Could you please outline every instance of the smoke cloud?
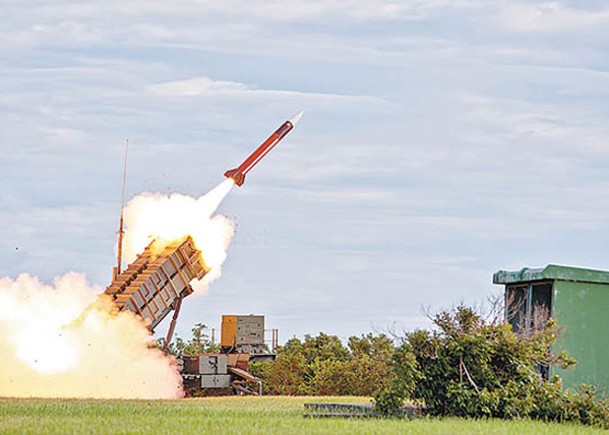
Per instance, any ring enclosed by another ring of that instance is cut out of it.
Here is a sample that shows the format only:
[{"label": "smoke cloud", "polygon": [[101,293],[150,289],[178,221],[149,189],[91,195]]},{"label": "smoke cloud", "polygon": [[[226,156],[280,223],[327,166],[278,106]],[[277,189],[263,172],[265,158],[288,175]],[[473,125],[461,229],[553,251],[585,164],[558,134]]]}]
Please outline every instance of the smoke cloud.
[{"label": "smoke cloud", "polygon": [[46,285],[35,277],[23,273],[15,279],[0,278],[0,395],[15,397],[173,398],[182,396],[181,381],[174,359],[150,347],[150,334],[143,321],[130,312],[118,312],[109,298],[98,295],[102,289],[88,285],[84,275],[71,272],[55,279],[53,285]]}]

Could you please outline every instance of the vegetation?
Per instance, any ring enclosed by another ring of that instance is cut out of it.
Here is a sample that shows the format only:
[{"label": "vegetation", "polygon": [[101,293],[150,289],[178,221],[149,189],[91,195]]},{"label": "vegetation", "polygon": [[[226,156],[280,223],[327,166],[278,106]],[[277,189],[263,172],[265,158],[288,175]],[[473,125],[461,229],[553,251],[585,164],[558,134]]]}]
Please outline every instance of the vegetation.
[{"label": "vegetation", "polygon": [[609,428],[609,402],[598,399],[594,388],[583,386],[577,391],[564,391],[558,376],[547,380],[540,374],[550,367],[568,368],[576,363],[563,352],[556,354],[551,353],[551,346],[558,336],[558,327],[551,318],[543,328],[535,329],[525,336],[516,336],[509,324],[496,318],[488,321],[468,307],[460,306],[452,311],[444,311],[434,317],[435,331],[421,330],[407,334],[393,356],[394,379],[391,385],[376,396],[377,409],[387,415],[396,415],[405,397],[425,404],[427,414],[434,416],[489,417],[509,419],[525,417],[547,421],[575,422]]},{"label": "vegetation", "polygon": [[348,395],[371,396],[389,385],[392,379],[391,360],[394,349],[393,341],[385,335],[368,335],[360,337],[350,337],[345,347],[338,337],[321,333],[315,337],[306,334],[303,341],[293,338],[278,350],[278,357],[274,363],[250,363],[250,371],[263,380],[263,386],[265,394],[300,395]]},{"label": "vegetation", "polygon": [[[435,328],[407,333],[397,345],[385,334],[350,337],[345,346],[338,337],[321,333],[317,336],[305,335],[303,340],[294,338],[278,349],[278,356],[274,363],[250,363],[250,372],[263,380],[263,391],[265,395],[314,396],[373,396],[377,412],[385,416],[402,417],[404,400],[421,404],[427,416],[448,417],[518,419],[534,419],[548,422],[577,423],[609,429],[609,401],[601,399],[594,387],[582,386],[576,391],[564,390],[558,377],[546,378],[552,367],[567,368],[576,364],[565,352],[554,353],[550,350],[561,332],[554,320],[544,315],[521,335],[514,334],[511,325],[498,316],[485,317],[468,307],[460,306],[452,310],[442,312],[432,317]],[[193,337],[188,341],[177,339],[170,349],[172,353],[192,355],[216,350],[205,333],[206,325],[198,324],[192,329]]]},{"label": "vegetation", "polygon": [[369,398],[343,397],[314,398],[306,397],[234,397],[153,401],[85,400],[0,399],[0,433],[125,433],[136,434],[177,433],[181,434],[220,433],[245,435],[262,433],[269,434],[349,433],[354,434],[436,433],[465,434],[519,434],[524,433],[547,434],[600,433],[600,430],[567,424],[563,425],[528,421],[476,420],[445,418],[408,420],[386,419],[325,419],[303,418],[303,403],[308,402],[333,402],[366,403]]},{"label": "vegetation", "polygon": [[[174,341],[170,342],[167,352],[172,355],[190,355],[194,356],[203,353],[219,352],[219,344],[212,344],[208,334],[204,332],[208,327],[202,323],[196,323],[191,330],[192,336],[191,340],[185,341],[181,337],[176,337]],[[166,339],[162,338],[157,341],[157,347],[163,348]]]}]

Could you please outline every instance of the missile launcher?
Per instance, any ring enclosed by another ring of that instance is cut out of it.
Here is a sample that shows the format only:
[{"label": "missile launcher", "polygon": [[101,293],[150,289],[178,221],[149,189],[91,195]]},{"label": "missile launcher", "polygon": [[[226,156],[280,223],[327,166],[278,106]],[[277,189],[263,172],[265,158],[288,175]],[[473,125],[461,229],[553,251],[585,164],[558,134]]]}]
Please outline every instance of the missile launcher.
[{"label": "missile launcher", "polygon": [[200,252],[195,246],[192,237],[188,236],[180,240],[175,241],[160,249],[156,247],[154,241],[106,288],[105,293],[112,297],[119,310],[128,310],[139,315],[147,321],[151,332],[173,309],[178,309],[182,299],[194,292],[189,283],[194,279],[201,279],[208,271]]}]

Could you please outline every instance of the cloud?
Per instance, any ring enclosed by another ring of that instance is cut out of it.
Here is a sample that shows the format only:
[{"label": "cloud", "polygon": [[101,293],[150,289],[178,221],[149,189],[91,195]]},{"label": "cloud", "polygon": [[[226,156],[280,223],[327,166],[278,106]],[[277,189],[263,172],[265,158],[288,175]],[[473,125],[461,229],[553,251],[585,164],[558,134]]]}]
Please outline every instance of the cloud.
[{"label": "cloud", "polygon": [[199,77],[191,79],[167,82],[148,86],[147,89],[155,95],[166,96],[195,96],[213,93],[225,93],[247,91],[248,89],[246,85],[241,83],[228,81],[213,80],[207,77]]},{"label": "cloud", "polygon": [[[530,100],[523,98],[516,99],[491,97],[473,94],[462,93],[454,96],[455,102],[469,108],[462,121],[471,127],[475,125],[479,127],[475,141],[483,141],[487,144],[495,144],[502,143],[510,146],[504,150],[510,152],[522,150],[528,158],[536,154],[546,159],[557,157],[562,160],[565,156],[577,156],[584,152],[588,155],[607,156],[609,151],[606,145],[606,137],[609,132],[602,124],[597,124],[595,119],[590,119],[589,115],[574,103],[561,101],[556,103]],[[494,152],[500,151],[495,147]]]},{"label": "cloud", "polygon": [[[70,20],[76,17],[93,17],[97,14],[115,14],[119,12],[129,17],[138,16],[137,18],[155,16],[170,18],[186,18],[204,14],[209,15],[221,14],[225,18],[239,16],[274,22],[290,22],[311,19],[339,19],[349,21],[407,19],[416,19],[421,18],[431,11],[447,8],[469,8],[484,4],[484,0],[421,0],[406,2],[399,0],[296,0],[290,2],[289,7],[282,0],[233,0],[226,2],[219,2],[211,0],[180,0],[169,3],[161,0],[133,0],[127,1],[109,0],[102,3],[79,4],[72,2],[55,2],[51,5],[41,5],[37,8],[38,16],[47,16],[55,18],[66,17]],[[28,8],[15,3],[12,8],[22,14],[27,14]]]},{"label": "cloud", "polygon": [[331,93],[304,92],[285,90],[263,89],[255,89],[243,83],[231,81],[214,80],[204,76],[183,80],[171,81],[147,86],[146,90],[157,96],[168,97],[218,96],[235,96],[258,97],[268,98],[269,97],[326,100],[337,102],[367,104],[384,104],[383,100],[376,97],[361,95],[347,95]]},{"label": "cloud", "polygon": [[[81,4],[68,1],[55,2],[51,5],[41,4],[36,7],[36,13],[32,15],[30,6],[16,3],[4,11],[6,27],[0,35],[15,49],[53,47],[93,48],[115,43],[119,47],[186,47],[223,52],[256,53],[271,53],[290,57],[311,56],[318,50],[322,55],[334,46],[333,53],[342,57],[341,50],[358,51],[354,48],[370,39],[373,35],[356,32],[359,42],[351,45],[354,24],[368,23],[373,25],[427,20],[446,13],[474,10],[485,6],[486,0],[421,0],[408,2],[395,0],[298,0],[290,2],[289,8],[280,0],[262,1],[235,0],[228,2],[183,0],[170,3],[158,0],[135,0],[125,1],[110,0],[105,2],[92,2]],[[390,29],[376,29],[380,40],[393,33]],[[314,26],[314,32],[303,32],[301,26]],[[333,39],[344,42],[339,45]]]},{"label": "cloud", "polygon": [[567,32],[582,29],[588,30],[592,27],[606,25],[609,21],[609,9],[591,10],[570,8],[557,1],[551,1],[538,4],[511,3],[500,12],[500,20],[506,28],[513,31],[520,32],[546,33],[555,32]]}]

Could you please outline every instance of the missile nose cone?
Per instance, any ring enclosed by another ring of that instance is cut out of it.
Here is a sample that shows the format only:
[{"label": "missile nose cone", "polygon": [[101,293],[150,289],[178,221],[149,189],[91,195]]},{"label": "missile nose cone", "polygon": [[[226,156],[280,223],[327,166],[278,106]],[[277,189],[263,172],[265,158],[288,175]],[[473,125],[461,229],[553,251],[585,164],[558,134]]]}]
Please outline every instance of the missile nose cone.
[{"label": "missile nose cone", "polygon": [[301,111],[290,118],[289,121],[292,125],[294,127],[295,127],[302,117],[304,113],[304,111]]}]

